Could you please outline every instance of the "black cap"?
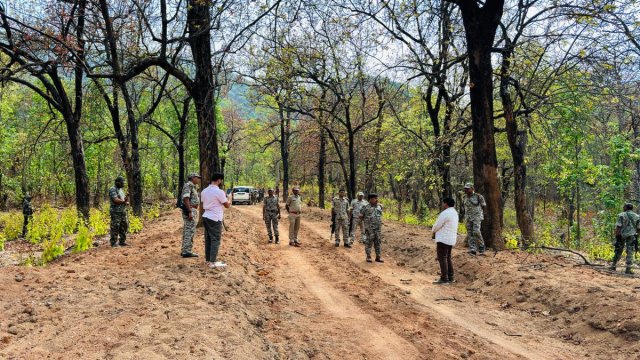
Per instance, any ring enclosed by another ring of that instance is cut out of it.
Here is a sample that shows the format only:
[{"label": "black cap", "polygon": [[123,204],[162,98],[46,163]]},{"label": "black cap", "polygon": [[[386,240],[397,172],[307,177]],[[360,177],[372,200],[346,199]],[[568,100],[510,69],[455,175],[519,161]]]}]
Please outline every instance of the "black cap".
[{"label": "black cap", "polygon": [[125,181],[124,177],[120,176],[118,176],[115,180],[115,182],[125,182]]},{"label": "black cap", "polygon": [[373,198],[377,198],[378,196],[378,194],[374,193],[369,193],[367,198],[369,199],[369,200]]}]

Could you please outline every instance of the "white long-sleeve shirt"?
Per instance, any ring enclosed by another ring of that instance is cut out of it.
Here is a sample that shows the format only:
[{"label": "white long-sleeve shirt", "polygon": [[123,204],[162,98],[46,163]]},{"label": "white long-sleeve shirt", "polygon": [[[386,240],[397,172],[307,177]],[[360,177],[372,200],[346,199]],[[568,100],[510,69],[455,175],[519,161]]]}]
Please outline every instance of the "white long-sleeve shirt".
[{"label": "white long-sleeve shirt", "polygon": [[454,207],[450,207],[440,213],[436,222],[432,228],[432,232],[435,233],[435,242],[440,242],[448,245],[455,246],[457,239],[457,232],[458,228],[459,218],[458,214]]}]

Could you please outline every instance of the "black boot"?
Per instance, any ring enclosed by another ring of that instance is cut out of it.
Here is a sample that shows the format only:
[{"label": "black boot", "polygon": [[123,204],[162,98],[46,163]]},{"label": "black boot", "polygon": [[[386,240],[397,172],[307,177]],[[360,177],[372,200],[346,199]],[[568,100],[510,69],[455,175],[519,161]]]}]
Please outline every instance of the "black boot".
[{"label": "black boot", "polygon": [[279,244],[279,237],[280,236],[276,235],[275,240],[275,244]]},{"label": "black boot", "polygon": [[270,235],[268,242],[269,243],[273,243],[273,239]]}]

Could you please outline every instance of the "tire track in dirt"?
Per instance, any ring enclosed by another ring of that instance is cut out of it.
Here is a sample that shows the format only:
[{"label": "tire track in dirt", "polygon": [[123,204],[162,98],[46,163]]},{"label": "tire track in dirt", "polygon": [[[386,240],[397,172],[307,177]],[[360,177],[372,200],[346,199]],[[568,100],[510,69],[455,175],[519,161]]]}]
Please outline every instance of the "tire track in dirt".
[{"label": "tire track in dirt", "polygon": [[[434,278],[430,278],[423,274],[410,272],[400,267],[393,265],[388,261],[382,266],[366,263],[363,246],[358,243],[349,251],[344,251],[343,255],[363,270],[378,276],[386,283],[397,287],[405,291],[415,301],[436,317],[443,318],[459,327],[471,332],[509,353],[530,359],[572,360],[581,357],[584,352],[560,341],[538,334],[529,332],[524,323],[526,319],[519,318],[513,315],[491,309],[478,308],[478,304],[467,304],[460,301],[462,294],[458,288],[451,286],[433,285]],[[308,220],[303,222],[302,226],[304,230],[310,231],[321,237],[326,231],[326,224]],[[447,303],[438,303],[436,299],[440,299]],[[401,281],[410,279],[412,281]]]},{"label": "tire track in dirt", "polygon": [[[323,309],[329,317],[337,319],[340,323],[348,327],[347,332],[351,338],[353,344],[365,354],[367,359],[422,359],[421,352],[412,344],[378,321],[352,301],[348,295],[331,285],[306,258],[304,248],[296,248],[288,246],[288,223],[286,219],[280,225],[280,234],[282,251],[276,252],[279,256],[286,257],[286,266],[281,266],[276,269],[276,277],[281,278],[285,277],[287,273],[296,273],[306,289],[320,301]],[[239,212],[251,217],[256,223],[261,224],[260,217],[260,207],[236,207]]]}]

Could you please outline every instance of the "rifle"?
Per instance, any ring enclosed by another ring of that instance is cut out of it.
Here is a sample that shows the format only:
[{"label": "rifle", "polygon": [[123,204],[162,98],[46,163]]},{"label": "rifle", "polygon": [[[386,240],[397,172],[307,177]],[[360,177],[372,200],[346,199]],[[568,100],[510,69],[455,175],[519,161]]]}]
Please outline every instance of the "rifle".
[{"label": "rifle", "polygon": [[[354,227],[353,220],[353,211],[350,212],[349,221],[349,235],[350,237],[353,231],[353,225]],[[353,239],[352,240],[353,242]]]},{"label": "rifle", "polygon": [[336,221],[336,214],[334,213],[332,213],[331,219],[331,223],[330,227],[331,231],[330,240],[331,241],[335,232],[336,224],[335,219]]}]

